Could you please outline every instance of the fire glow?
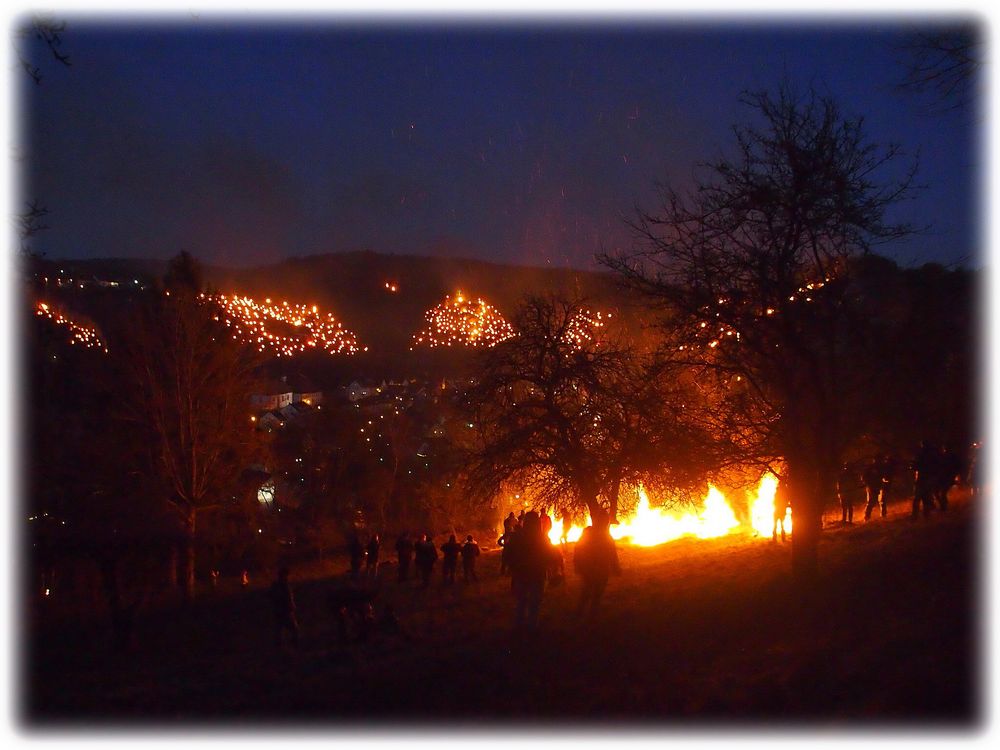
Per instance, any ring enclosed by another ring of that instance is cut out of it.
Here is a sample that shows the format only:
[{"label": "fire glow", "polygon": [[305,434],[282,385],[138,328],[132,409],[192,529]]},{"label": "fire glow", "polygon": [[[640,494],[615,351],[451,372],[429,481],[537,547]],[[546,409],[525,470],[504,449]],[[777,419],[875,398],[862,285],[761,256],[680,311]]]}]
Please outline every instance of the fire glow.
[{"label": "fire glow", "polygon": [[[330,313],[321,313],[317,305],[291,304],[284,300],[281,304],[272,304],[269,297],[262,304],[249,297],[220,295],[200,295],[205,299],[219,306],[222,315],[215,317],[233,330],[233,338],[257,347],[262,352],[269,350],[277,356],[291,356],[312,349],[323,351],[330,354],[355,354],[362,350],[367,352],[367,347],[361,348],[354,333],[348,330]],[[275,326],[282,326],[288,329],[288,334],[276,333],[271,329]]]},{"label": "fire glow", "polygon": [[[716,538],[743,531],[770,538],[773,528],[774,505],[777,483],[776,477],[769,473],[763,476],[753,496],[748,496],[748,520],[741,522],[721,491],[711,484],[700,508],[693,510],[675,510],[652,506],[644,487],[638,487],[639,501],[635,511],[627,517],[619,518],[619,523],[611,526],[611,535],[615,540],[628,542],[637,546],[654,546],[685,537],[693,537],[701,539]],[[589,514],[583,527],[573,524],[566,535],[567,542],[577,542],[581,536],[584,527],[591,524]],[[548,535],[552,544],[559,544],[563,535],[561,524],[557,520]],[[791,510],[786,509],[784,526],[787,535],[791,530]]]}]

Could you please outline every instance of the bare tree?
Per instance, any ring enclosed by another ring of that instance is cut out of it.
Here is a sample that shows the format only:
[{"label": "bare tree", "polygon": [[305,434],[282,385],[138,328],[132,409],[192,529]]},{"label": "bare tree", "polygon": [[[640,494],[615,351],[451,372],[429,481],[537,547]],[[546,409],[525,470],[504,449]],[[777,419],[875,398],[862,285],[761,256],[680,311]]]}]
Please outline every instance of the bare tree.
[{"label": "bare tree", "polygon": [[157,293],[136,314],[122,341],[125,375],[122,400],[128,417],[148,446],[145,456],[153,490],[163,493],[180,518],[184,531],[181,580],[188,596],[194,592],[194,540],[197,512],[223,503],[235,493],[234,487],[242,470],[252,463],[257,440],[250,420],[249,403],[258,362],[253,349],[240,344],[212,316],[209,310],[200,303],[195,289],[175,287],[173,294]]},{"label": "bare tree", "polygon": [[[51,17],[43,15],[33,15],[28,23],[24,25],[15,32],[16,41],[29,40],[34,40],[41,43],[56,61],[62,65],[67,67],[71,66],[70,58],[62,51],[63,35],[66,28],[66,21],[58,21]],[[33,62],[22,46],[15,42],[15,50],[19,65],[37,85],[42,83],[42,76],[40,67]]]},{"label": "bare tree", "polygon": [[521,487],[536,503],[571,512],[609,510],[613,518],[618,510],[621,487],[656,478],[658,484],[690,489],[699,479],[694,434],[685,423],[683,385],[666,376],[666,368],[648,368],[636,351],[608,337],[580,335],[580,324],[589,317],[582,303],[554,297],[536,297],[525,300],[514,319],[517,335],[488,350],[481,359],[481,378],[468,396],[482,440],[468,467],[472,484],[482,495],[495,495],[505,484]]},{"label": "bare tree", "polygon": [[800,99],[783,86],[775,96],[766,93],[748,94],[744,101],[764,126],[736,128],[736,154],[701,166],[694,189],[684,194],[665,188],[659,212],[640,211],[633,225],[638,240],[632,252],[602,259],[629,285],[664,310],[663,360],[688,367],[701,387],[703,413],[717,440],[718,457],[731,464],[776,468],[782,466],[792,490],[794,519],[793,556],[796,570],[807,577],[815,571],[824,499],[831,495],[843,450],[858,429],[850,398],[862,381],[848,359],[853,339],[864,332],[865,320],[851,308],[851,261],[876,245],[907,235],[912,227],[885,222],[885,211],[911,194],[914,164],[894,180],[879,182],[883,170],[892,170],[901,155],[897,147],[872,145],[865,139],[861,120],[843,117],[834,102],[811,95]]},{"label": "bare tree", "polygon": [[925,31],[913,31],[897,47],[907,71],[900,85],[902,89],[928,95],[934,100],[935,106],[947,109],[959,109],[969,105],[983,64],[984,48],[981,35],[973,23],[968,23]]}]

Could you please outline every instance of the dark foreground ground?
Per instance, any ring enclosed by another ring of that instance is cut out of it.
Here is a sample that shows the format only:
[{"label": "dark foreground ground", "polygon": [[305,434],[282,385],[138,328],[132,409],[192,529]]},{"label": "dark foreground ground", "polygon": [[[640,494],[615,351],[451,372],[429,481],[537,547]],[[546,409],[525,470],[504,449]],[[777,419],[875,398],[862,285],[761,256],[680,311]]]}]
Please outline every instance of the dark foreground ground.
[{"label": "dark foreground ground", "polygon": [[814,590],[796,593],[789,578],[790,546],[741,536],[709,541],[685,540],[646,550],[619,545],[625,575],[610,583],[603,612],[594,622],[581,622],[572,614],[579,585],[573,576],[545,596],[540,629],[531,635],[514,634],[508,580],[498,578],[496,554],[481,557],[481,585],[443,588],[438,579],[430,590],[396,586],[392,567],[380,599],[395,606],[407,634],[339,647],[324,602],[331,578],[293,579],[303,634],[299,652],[277,652],[272,645],[268,602],[263,588],[222,592],[201,599],[189,610],[148,611],[138,625],[137,642],[129,654],[112,654],[105,622],[39,627],[22,667],[22,719],[26,728],[202,727],[239,728],[254,724],[309,728],[328,726],[471,728],[487,725],[509,730],[586,722],[597,725],[624,722],[637,727],[715,729],[731,726],[869,728],[929,724],[972,730],[981,720],[979,624],[986,613],[979,596],[977,534],[983,500],[957,500],[946,514],[911,523],[902,504],[890,509],[890,517],[848,527],[830,525],[821,544],[822,575]]}]

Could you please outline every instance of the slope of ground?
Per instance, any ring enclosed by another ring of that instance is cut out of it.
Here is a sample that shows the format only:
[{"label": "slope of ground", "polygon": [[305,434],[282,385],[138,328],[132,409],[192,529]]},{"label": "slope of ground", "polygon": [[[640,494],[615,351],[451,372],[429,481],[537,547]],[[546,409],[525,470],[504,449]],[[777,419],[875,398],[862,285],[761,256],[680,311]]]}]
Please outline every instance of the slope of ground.
[{"label": "slope of ground", "polygon": [[848,728],[932,723],[971,730],[980,717],[977,556],[980,502],[957,499],[948,513],[913,522],[903,504],[893,507],[888,518],[848,527],[831,524],[821,543],[822,575],[809,591],[795,590],[789,577],[790,546],[741,536],[706,541],[684,540],[654,548],[620,547],[624,574],[610,583],[602,612],[590,623],[575,616],[576,578],[547,591],[537,632],[515,633],[508,579],[498,577],[496,552],[480,557],[480,585],[421,588],[395,584],[395,568],[386,566],[380,602],[394,604],[406,636],[379,636],[368,642],[339,646],[324,600],[344,569],[292,574],[303,635],[300,650],[278,651],[272,646],[265,582],[255,589],[224,588],[199,600],[189,611],[150,612],[139,624],[137,643],[127,655],[112,654],[103,622],[40,627],[24,665],[24,714],[28,727],[190,724],[243,727],[247,722],[385,728],[387,721],[402,726],[526,728],[549,722],[598,725],[621,721],[661,728],[739,726]]}]

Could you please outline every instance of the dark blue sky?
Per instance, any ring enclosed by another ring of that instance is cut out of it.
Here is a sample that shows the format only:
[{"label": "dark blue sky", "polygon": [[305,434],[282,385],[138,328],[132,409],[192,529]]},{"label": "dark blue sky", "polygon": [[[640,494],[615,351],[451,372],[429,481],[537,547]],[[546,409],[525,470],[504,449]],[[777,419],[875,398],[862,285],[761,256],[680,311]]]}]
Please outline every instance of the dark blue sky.
[{"label": "dark blue sky", "polygon": [[633,23],[470,26],[338,24],[333,19],[248,25],[93,22],[70,18],[62,46],[74,63],[68,69],[38,55],[44,78],[40,87],[22,80],[22,195],[47,205],[49,227],[35,245],[51,257],[168,256],[186,248],[207,261],[245,264],[366,247],[383,252],[460,255],[500,261],[592,267],[594,252],[625,247],[631,241],[623,222],[635,205],[654,206],[656,180],[685,185],[697,161],[713,157],[732,143],[730,126],[748,117],[737,101],[743,89],[775,88],[782,79],[834,96],[846,114],[864,114],[872,140],[896,142],[921,154],[919,180],[927,188],[892,218],[932,225],[928,232],[884,251],[903,263],[979,261],[976,227],[980,122],[970,110],[929,113],[928,102],[894,88],[904,73],[894,44],[903,26],[820,26],[752,24],[699,25],[662,19]]}]

